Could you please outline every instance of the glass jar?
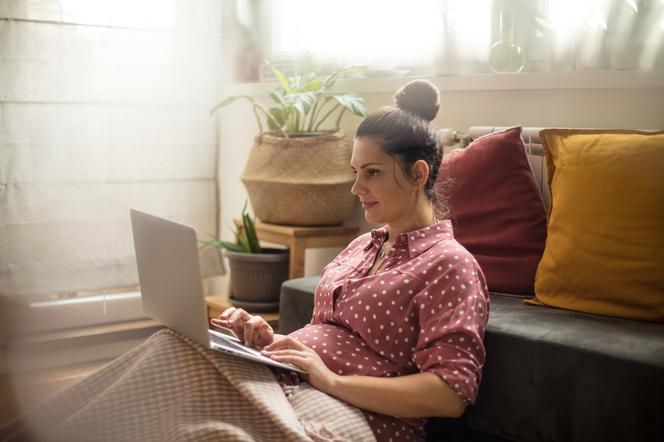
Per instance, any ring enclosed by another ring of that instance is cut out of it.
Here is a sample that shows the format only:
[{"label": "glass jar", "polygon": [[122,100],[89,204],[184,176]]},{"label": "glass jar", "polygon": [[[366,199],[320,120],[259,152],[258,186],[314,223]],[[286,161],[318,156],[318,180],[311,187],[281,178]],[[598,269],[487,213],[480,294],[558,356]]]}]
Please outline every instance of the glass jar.
[{"label": "glass jar", "polygon": [[501,74],[510,73],[518,73],[522,71],[525,63],[525,57],[522,48],[514,42],[513,21],[513,15],[512,11],[501,11],[499,16],[500,34],[500,40],[491,46],[489,54],[489,61],[492,72]]}]

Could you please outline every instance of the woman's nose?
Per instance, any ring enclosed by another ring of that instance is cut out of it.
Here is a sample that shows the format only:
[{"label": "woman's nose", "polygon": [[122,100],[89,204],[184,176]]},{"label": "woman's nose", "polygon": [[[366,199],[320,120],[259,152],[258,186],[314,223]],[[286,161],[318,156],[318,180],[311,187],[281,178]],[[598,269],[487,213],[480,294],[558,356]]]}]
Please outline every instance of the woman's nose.
[{"label": "woman's nose", "polygon": [[360,185],[359,180],[359,176],[356,176],[355,180],[351,189],[351,193],[354,195],[359,195],[363,186]]}]

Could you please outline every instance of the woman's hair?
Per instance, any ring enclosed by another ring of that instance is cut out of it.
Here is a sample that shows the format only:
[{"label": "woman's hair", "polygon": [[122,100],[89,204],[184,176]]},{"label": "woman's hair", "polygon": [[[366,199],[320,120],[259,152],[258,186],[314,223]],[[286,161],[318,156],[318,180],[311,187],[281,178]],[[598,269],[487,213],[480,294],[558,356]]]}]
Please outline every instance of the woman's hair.
[{"label": "woman's hair", "polygon": [[386,154],[395,157],[405,175],[411,179],[415,179],[411,172],[411,167],[417,160],[423,160],[429,165],[429,175],[424,187],[424,194],[434,206],[438,218],[443,219],[447,217],[447,207],[440,207],[445,205],[438,194],[436,187],[437,177],[442,157],[437,134],[431,124],[439,109],[439,92],[435,85],[425,80],[413,80],[399,89],[394,96],[395,106],[386,106],[378,109],[361,122],[356,133],[356,138],[367,137],[375,139]]}]

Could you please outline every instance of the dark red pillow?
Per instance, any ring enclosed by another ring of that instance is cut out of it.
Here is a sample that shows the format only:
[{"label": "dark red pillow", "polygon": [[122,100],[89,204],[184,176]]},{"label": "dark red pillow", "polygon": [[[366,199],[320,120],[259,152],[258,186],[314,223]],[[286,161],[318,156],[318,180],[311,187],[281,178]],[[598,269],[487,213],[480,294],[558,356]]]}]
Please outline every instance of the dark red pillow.
[{"label": "dark red pillow", "polygon": [[490,291],[532,296],[534,289],[534,276],[545,246],[546,232],[546,217],[544,205],[528,162],[521,136],[521,127],[516,127],[479,138],[464,149],[451,152],[443,158],[438,177],[442,191],[446,196],[456,239],[470,251],[478,261],[485,275]]}]

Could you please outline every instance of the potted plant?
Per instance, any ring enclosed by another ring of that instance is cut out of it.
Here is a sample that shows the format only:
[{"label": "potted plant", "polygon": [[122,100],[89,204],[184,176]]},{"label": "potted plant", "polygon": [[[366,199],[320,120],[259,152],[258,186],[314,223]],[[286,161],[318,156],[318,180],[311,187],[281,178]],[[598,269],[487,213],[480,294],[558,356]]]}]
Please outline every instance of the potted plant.
[{"label": "potted plant", "polygon": [[[310,58],[306,57],[292,76],[287,76],[278,68],[270,66],[278,81],[278,87],[268,94],[276,105],[266,108],[247,95],[228,97],[214,108],[212,112],[239,99],[250,101],[257,123],[259,132],[254,139],[254,144],[241,177],[256,215],[264,222],[295,225],[330,225],[339,224],[350,217],[355,201],[350,191],[354,178],[349,166],[351,150],[344,133],[340,128],[341,119],[349,110],[353,115],[366,116],[367,112],[363,99],[357,95],[348,93],[337,94],[330,91],[338,79],[360,70],[359,66],[349,66],[325,76],[318,75]],[[264,130],[262,119],[266,120],[268,131]]]},{"label": "potted plant", "polygon": [[247,206],[246,202],[242,212],[242,227],[235,230],[236,243],[215,239],[199,241],[201,247],[213,246],[223,251],[223,255],[228,257],[233,295],[229,300],[234,306],[255,311],[272,311],[278,308],[281,284],[288,279],[289,261],[288,249],[282,249],[261,247],[257,237],[254,222],[246,211]]}]

